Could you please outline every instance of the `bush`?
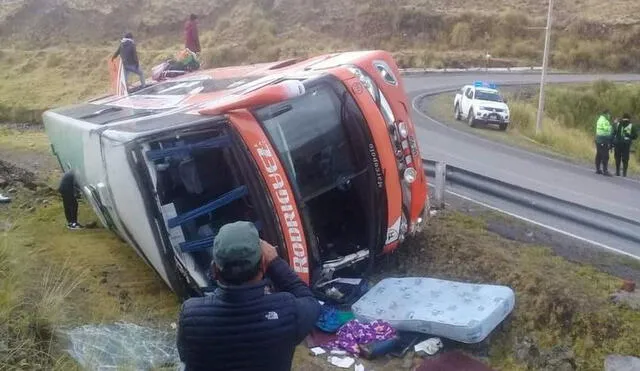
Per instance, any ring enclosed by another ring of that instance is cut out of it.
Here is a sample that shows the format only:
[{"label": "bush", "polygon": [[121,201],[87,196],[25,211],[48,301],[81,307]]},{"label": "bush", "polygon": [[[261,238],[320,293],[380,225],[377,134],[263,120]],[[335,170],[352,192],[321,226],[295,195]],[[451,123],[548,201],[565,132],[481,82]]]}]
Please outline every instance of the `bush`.
[{"label": "bush", "polygon": [[472,37],[471,24],[464,22],[458,22],[454,27],[451,34],[451,43],[455,46],[461,47],[465,47],[469,45],[472,41]]}]

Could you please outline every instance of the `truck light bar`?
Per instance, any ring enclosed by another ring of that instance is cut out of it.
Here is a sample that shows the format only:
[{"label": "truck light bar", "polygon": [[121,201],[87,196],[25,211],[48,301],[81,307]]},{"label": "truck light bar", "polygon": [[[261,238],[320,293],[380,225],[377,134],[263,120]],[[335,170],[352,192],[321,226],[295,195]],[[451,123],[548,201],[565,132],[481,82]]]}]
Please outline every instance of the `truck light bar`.
[{"label": "truck light bar", "polygon": [[215,200],[207,204],[175,217],[168,220],[168,224],[169,228],[174,228],[198,217],[214,211],[230,203],[247,195],[248,193],[248,187],[243,185],[234,189],[231,191],[224,194]]},{"label": "truck light bar", "polygon": [[481,87],[493,89],[497,89],[497,85],[495,83],[491,83],[479,81],[475,81],[474,83],[474,87]]}]

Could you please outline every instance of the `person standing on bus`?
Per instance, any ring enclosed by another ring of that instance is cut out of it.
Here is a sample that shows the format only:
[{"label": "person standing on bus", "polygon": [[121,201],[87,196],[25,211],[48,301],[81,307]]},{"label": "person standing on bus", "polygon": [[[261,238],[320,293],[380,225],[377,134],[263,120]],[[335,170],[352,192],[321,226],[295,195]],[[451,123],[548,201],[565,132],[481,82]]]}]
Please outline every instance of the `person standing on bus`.
[{"label": "person standing on bus", "polygon": [[195,14],[191,14],[189,20],[185,23],[184,32],[185,44],[185,48],[186,48],[195,53],[200,53],[201,49],[197,24],[197,17]]},{"label": "person standing on bus", "polygon": [[141,87],[142,88],[146,87],[144,74],[140,68],[136,45],[131,32],[127,32],[121,40],[119,47],[113,55],[112,60],[120,56],[123,64],[125,77],[126,82],[130,73],[133,73],[139,76]]}]

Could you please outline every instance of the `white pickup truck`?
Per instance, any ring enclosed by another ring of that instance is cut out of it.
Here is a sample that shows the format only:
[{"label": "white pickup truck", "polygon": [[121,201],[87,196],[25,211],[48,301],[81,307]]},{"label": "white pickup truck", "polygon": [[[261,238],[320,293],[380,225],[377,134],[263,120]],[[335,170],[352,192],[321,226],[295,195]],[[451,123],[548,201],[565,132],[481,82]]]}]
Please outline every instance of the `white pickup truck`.
[{"label": "white pickup truck", "polygon": [[456,120],[466,119],[470,127],[474,127],[478,124],[489,124],[498,125],[501,130],[505,130],[509,124],[510,120],[510,114],[506,101],[501,95],[494,85],[481,82],[477,82],[472,85],[467,85],[463,87],[456,93],[454,101],[454,113]]}]

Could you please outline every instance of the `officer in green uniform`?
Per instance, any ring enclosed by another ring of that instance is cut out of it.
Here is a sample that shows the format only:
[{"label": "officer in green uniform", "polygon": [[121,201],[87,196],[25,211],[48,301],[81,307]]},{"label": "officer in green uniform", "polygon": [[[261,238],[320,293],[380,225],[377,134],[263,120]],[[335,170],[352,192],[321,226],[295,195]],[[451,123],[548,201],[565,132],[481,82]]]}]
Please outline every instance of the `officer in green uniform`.
[{"label": "officer in green uniform", "polygon": [[608,171],[609,151],[611,146],[614,132],[611,122],[611,115],[609,110],[604,110],[598,119],[596,125],[596,135],[595,139],[596,149],[595,165],[597,174],[602,174],[606,176],[612,176]]},{"label": "officer in green uniform", "polygon": [[620,165],[623,164],[623,176],[626,177],[628,167],[630,150],[633,140],[637,139],[638,135],[637,130],[631,122],[629,113],[625,113],[619,123],[615,130],[614,139],[614,145],[615,147],[614,152],[616,168],[616,175],[620,177]]}]

